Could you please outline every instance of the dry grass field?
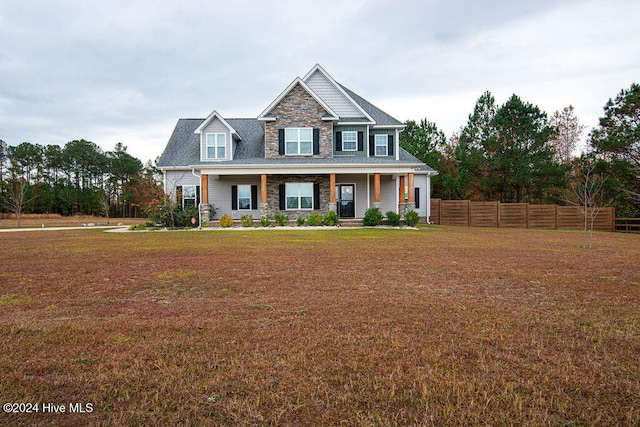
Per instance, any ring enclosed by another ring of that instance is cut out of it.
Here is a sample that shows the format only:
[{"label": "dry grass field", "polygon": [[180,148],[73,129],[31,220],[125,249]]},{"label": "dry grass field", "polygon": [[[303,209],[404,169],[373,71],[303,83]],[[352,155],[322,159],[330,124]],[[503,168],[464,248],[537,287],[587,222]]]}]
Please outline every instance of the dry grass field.
[{"label": "dry grass field", "polygon": [[75,227],[90,223],[99,224],[117,225],[119,222],[125,225],[138,224],[148,220],[145,218],[108,218],[83,215],[69,216],[62,216],[58,214],[23,214],[21,218],[20,225],[14,214],[0,214],[0,229],[15,228],[41,228],[44,223],[45,227]]},{"label": "dry grass field", "polygon": [[[640,235],[596,233],[593,250],[583,250],[580,232],[431,227],[420,230],[356,229],[310,231],[256,230],[107,233],[100,230],[43,231],[34,233],[0,233],[0,402],[40,403],[39,414],[0,413],[0,425],[383,425],[631,426],[640,425]],[[65,414],[42,413],[43,403],[66,406]],[[91,413],[69,413],[69,404],[91,404]]]}]

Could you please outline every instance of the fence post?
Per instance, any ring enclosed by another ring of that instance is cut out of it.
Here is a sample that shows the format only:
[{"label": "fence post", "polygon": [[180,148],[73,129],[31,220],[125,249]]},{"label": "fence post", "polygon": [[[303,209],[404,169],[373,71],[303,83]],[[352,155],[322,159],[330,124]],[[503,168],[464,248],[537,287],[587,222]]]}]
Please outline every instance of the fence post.
[{"label": "fence post", "polygon": [[611,221],[612,228],[611,229],[612,232],[615,232],[615,217],[616,219],[615,211],[615,207],[611,207],[610,209]]}]

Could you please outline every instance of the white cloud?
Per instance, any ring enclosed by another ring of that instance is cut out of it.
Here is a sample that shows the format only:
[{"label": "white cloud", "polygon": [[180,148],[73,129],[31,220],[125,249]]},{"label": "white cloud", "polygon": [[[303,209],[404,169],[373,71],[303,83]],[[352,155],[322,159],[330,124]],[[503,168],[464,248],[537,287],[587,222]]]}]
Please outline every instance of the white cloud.
[{"label": "white cloud", "polygon": [[640,57],[634,54],[640,41],[636,20],[640,7],[635,1],[539,1],[535,2],[487,1],[406,1],[360,0],[347,3],[335,0],[320,3],[243,1],[236,2],[170,1],[40,1],[4,0],[0,6],[0,138],[12,144],[27,141],[48,145],[85,137],[110,150],[119,140],[129,147],[129,152],[144,161],[159,156],[179,117],[206,117],[213,108],[228,116],[254,117],[293,80],[318,62],[339,81],[401,120],[427,117],[449,134],[465,123],[477,97],[489,89],[501,104],[513,93],[549,112],[573,103],[579,118],[593,128],[605,102],[640,76]]}]

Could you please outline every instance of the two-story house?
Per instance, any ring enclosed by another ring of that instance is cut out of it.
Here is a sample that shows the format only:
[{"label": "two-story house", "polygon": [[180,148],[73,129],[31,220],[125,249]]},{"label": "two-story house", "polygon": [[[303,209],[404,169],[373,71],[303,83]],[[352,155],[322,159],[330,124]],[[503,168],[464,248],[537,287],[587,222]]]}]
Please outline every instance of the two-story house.
[{"label": "two-story house", "polygon": [[399,134],[404,128],[403,124],[334,80],[320,65],[316,65],[302,78],[297,78],[256,118],[226,118],[214,110],[206,119],[180,119],[158,163],[159,168],[163,171],[165,192],[183,206],[199,206],[203,217],[208,217],[211,203],[215,206],[218,215],[228,214],[236,218],[250,213],[255,217],[283,212],[294,218],[315,212],[323,214],[330,210],[336,211],[341,218],[362,218],[368,207],[379,207],[381,212],[415,210],[427,221],[430,215],[430,177],[438,173],[399,147]]}]

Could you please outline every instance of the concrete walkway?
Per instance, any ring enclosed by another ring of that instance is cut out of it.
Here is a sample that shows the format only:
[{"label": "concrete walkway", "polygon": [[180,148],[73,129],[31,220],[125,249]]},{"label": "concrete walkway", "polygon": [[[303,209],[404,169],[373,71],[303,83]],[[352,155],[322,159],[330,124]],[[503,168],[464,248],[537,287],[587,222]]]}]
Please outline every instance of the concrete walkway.
[{"label": "concrete walkway", "polygon": [[119,229],[123,228],[126,230],[130,226],[119,226],[82,226],[60,227],[40,227],[18,228],[4,229],[0,229],[0,232],[13,232],[36,231],[52,231],[67,230],[90,229]]}]

